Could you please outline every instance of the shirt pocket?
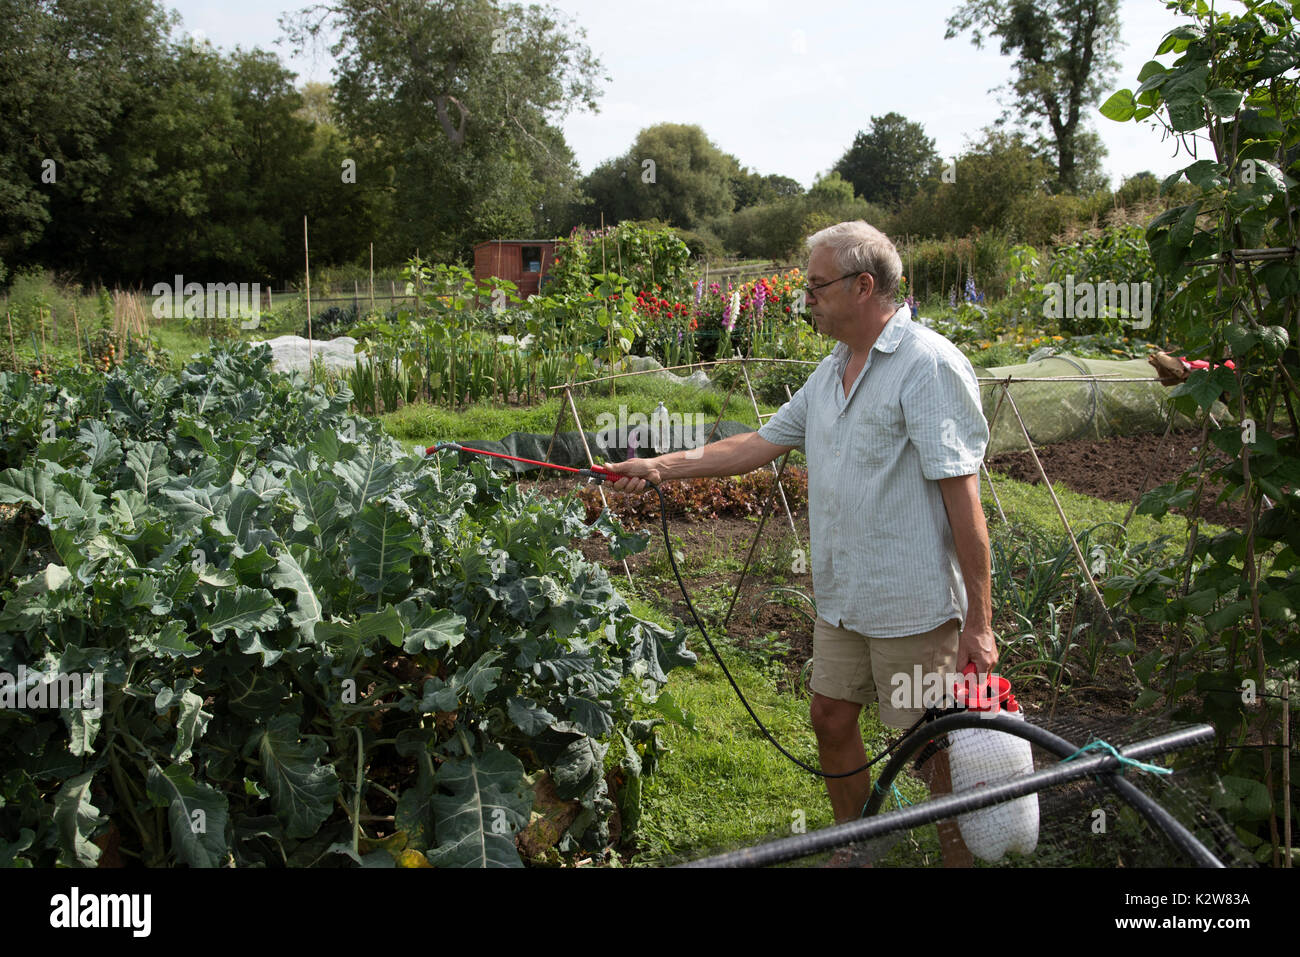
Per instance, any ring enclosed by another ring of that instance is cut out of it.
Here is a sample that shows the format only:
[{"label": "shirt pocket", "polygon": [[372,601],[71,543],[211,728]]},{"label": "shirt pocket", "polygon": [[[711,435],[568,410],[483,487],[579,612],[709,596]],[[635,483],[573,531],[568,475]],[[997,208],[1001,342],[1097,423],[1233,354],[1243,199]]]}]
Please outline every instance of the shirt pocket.
[{"label": "shirt pocket", "polygon": [[854,438],[853,458],[864,468],[877,469],[889,464],[898,456],[906,439],[906,431],[901,408],[897,405],[875,406],[863,414]]}]

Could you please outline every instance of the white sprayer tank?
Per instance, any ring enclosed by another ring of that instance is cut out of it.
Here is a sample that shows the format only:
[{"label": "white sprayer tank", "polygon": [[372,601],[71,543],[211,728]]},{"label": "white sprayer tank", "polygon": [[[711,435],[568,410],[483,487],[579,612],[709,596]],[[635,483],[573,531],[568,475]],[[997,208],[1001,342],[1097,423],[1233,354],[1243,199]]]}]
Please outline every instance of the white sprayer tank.
[{"label": "white sprayer tank", "polygon": [[[1013,777],[1032,774],[1034,769],[1030,741],[1000,731],[975,728],[950,732],[948,752],[954,793],[1003,782]],[[957,822],[964,842],[975,857],[991,862],[998,861],[1009,851],[1028,855],[1035,850],[1038,841],[1039,807],[1037,793],[958,815]],[[957,698],[970,709],[1022,720],[1023,715],[1006,679],[993,675],[988,689],[970,688],[974,693],[968,695],[961,685],[957,685]],[[967,673],[973,675],[973,667],[968,666]]]}]

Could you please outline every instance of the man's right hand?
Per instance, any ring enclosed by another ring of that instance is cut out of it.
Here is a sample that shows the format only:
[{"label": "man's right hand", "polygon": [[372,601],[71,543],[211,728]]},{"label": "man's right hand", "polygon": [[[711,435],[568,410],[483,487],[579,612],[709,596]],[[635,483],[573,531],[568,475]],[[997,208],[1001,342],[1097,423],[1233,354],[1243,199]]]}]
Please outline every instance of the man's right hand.
[{"label": "man's right hand", "polygon": [[640,493],[649,485],[659,485],[662,479],[660,471],[656,464],[657,458],[634,458],[621,462],[603,464],[602,468],[625,477],[613,482],[612,488],[620,492]]},{"label": "man's right hand", "polygon": [[726,476],[747,473],[772,461],[779,455],[790,450],[792,446],[779,446],[766,441],[756,432],[746,432],[688,451],[673,452],[650,458],[633,458],[620,463],[610,463],[603,466],[611,472],[624,477],[612,482],[613,489],[622,492],[642,493],[648,485],[657,485],[666,480],[677,480],[695,477]]}]

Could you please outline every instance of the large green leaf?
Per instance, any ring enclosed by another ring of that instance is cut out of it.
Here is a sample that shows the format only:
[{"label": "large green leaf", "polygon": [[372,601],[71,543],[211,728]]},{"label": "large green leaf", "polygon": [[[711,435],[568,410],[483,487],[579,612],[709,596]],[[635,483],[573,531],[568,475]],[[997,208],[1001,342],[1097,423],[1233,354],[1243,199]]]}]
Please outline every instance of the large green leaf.
[{"label": "large green leaf", "polygon": [[483,653],[469,668],[457,668],[445,682],[437,677],[428,679],[424,685],[422,698],[417,707],[422,713],[449,712],[457,709],[462,698],[467,695],[471,700],[482,702],[498,682],[502,669],[491,664],[502,656],[501,650],[491,649]]},{"label": "large green leaf", "polygon": [[396,464],[386,461],[379,443],[371,443],[361,449],[360,454],[351,460],[334,463],[333,472],[341,478],[348,492],[348,502],[353,512],[360,512],[365,505],[373,499],[387,492],[396,473]]},{"label": "large green leaf", "polygon": [[1211,110],[1219,117],[1230,117],[1239,109],[1244,98],[1244,94],[1239,91],[1220,87],[1207,91],[1205,99]]},{"label": "large green leaf", "polygon": [[93,843],[91,837],[97,826],[105,821],[92,801],[92,785],[95,774],[93,770],[68,778],[54,798],[53,820],[58,832],[60,850],[59,863],[63,866],[96,867],[101,853],[100,848]]},{"label": "large green leaf", "polygon": [[278,588],[289,589],[295,593],[293,609],[290,613],[290,619],[308,641],[314,640],[316,624],[323,620],[323,606],[315,587],[308,574],[299,560],[299,556],[306,558],[307,550],[304,546],[294,545],[280,551],[276,556],[276,567],[270,574],[272,584]]},{"label": "large green leaf", "polygon": [[199,451],[209,454],[217,453],[219,443],[213,438],[211,427],[199,420],[183,417],[178,421],[174,431],[176,439],[175,447],[179,452]]},{"label": "large green leaf", "polygon": [[219,533],[227,533],[245,548],[251,549],[255,547],[252,537],[254,531],[265,525],[259,514],[266,504],[260,495],[247,488],[241,488],[234,493],[224,513],[213,527]]},{"label": "large green leaf", "polygon": [[279,621],[280,607],[271,593],[265,589],[255,589],[239,585],[233,592],[225,591],[219,593],[212,609],[196,609],[196,621],[200,628],[209,631],[219,642],[227,636],[227,632],[239,633],[274,628]]},{"label": "large green leaf", "polygon": [[82,691],[83,699],[79,702],[71,702],[72,706],[61,708],[60,713],[68,729],[69,734],[68,751],[76,757],[84,757],[94,753],[94,743],[98,736],[103,715],[102,700],[104,692],[102,675],[96,675],[89,680],[94,683],[94,688],[83,685]]},{"label": "large green leaf", "polygon": [[195,782],[186,766],[174,763],[162,771],[156,766],[150,768],[147,780],[147,790],[155,805],[166,808],[173,849],[179,859],[193,868],[210,868],[224,866],[231,852],[226,837],[228,814],[228,804],[225,795],[208,784]]},{"label": "large green leaf", "polygon": [[1203,369],[1193,370],[1186,381],[1173,388],[1170,392],[1170,396],[1189,395],[1205,410],[1210,410],[1223,392],[1235,389],[1236,381],[1231,370],[1223,367],[1212,370]]},{"label": "large green leaf", "polygon": [[177,488],[164,488],[161,492],[161,498],[158,503],[163,511],[171,516],[177,524],[177,531],[183,531],[207,518],[216,518],[218,508],[224,506],[224,500],[219,498],[214,500],[213,489],[188,485]]},{"label": "large green leaf", "polygon": [[466,618],[447,609],[434,609],[426,605],[417,608],[417,603],[409,599],[396,606],[408,629],[401,645],[408,654],[454,648],[464,640]]},{"label": "large green leaf", "polygon": [[370,594],[398,597],[411,586],[410,561],[420,550],[421,542],[411,525],[404,519],[385,507],[369,504],[353,520],[353,528],[348,550],[348,566],[360,585]]},{"label": "large green leaf", "polygon": [[142,434],[148,430],[153,419],[149,400],[138,392],[123,376],[117,375],[110,377],[105,387],[105,397],[113,411],[121,418],[133,433]]},{"label": "large green leaf", "polygon": [[584,733],[596,738],[605,737],[613,728],[613,719],[609,703],[602,699],[586,695],[573,694],[565,697],[564,704],[571,722]]},{"label": "large green leaf", "polygon": [[126,453],[125,467],[134,480],[134,486],[149,500],[169,480],[167,447],[161,442],[139,442],[131,444]]},{"label": "large green leaf", "polygon": [[604,759],[608,746],[584,734],[567,745],[551,768],[558,796],[566,800],[578,798],[588,791],[602,777],[604,770]]},{"label": "large green leaf", "polygon": [[32,865],[30,860],[18,856],[31,847],[35,837],[35,832],[28,828],[22,828],[19,832],[17,841],[10,843],[0,837],[0,869],[15,868],[30,868]]},{"label": "large green leaf", "polygon": [[88,519],[94,519],[104,498],[95,491],[93,485],[78,475],[66,472],[54,463],[44,463],[41,469],[7,469],[0,473],[0,504],[25,504],[49,516],[53,522],[75,526]]},{"label": "large green leaf", "polygon": [[517,727],[532,738],[546,731],[556,720],[555,716],[534,701],[518,696],[512,696],[507,703],[507,714]]},{"label": "large green leaf", "polygon": [[47,509],[47,504],[55,493],[57,489],[50,474],[43,470],[31,469],[21,470],[10,468],[0,472],[0,504],[25,504],[44,513]]},{"label": "large green leaf", "polygon": [[166,622],[160,631],[137,638],[142,647],[156,657],[167,659],[192,658],[202,653],[202,649],[191,641],[182,622],[174,619]]},{"label": "large green leaf", "polygon": [[1169,78],[1160,89],[1169,109],[1171,124],[1175,131],[1189,131],[1205,126],[1205,111],[1202,98],[1206,92],[1209,73],[1208,67],[1203,64],[1195,65],[1188,64],[1176,67],[1170,71]]},{"label": "large green leaf", "polygon": [[679,629],[673,633],[655,623],[633,618],[626,642],[626,650],[623,662],[624,673],[639,678],[647,676],[659,684],[667,682],[667,672],[676,667],[694,665],[697,660],[695,654],[687,649],[685,632]]},{"label": "large green leaf", "polygon": [[1133,117],[1136,108],[1133,91],[1126,89],[1121,89],[1109,97],[1099,108],[1102,115],[1114,121],[1125,122]]},{"label": "large green leaf", "polygon": [[174,761],[183,763],[189,761],[195,743],[201,738],[213,715],[203,710],[203,699],[191,691],[186,690],[177,703],[178,713],[175,721],[176,737],[170,755]]},{"label": "large green leaf", "polygon": [[312,476],[295,473],[289,476],[288,485],[290,497],[296,506],[293,518],[294,531],[312,530],[317,539],[317,544],[326,549],[332,544],[343,519],[338,506],[338,487],[332,482],[318,480]]},{"label": "large green leaf", "polygon": [[112,501],[111,514],[113,521],[123,528],[129,530],[141,527],[153,516],[157,516],[157,511],[147,501],[142,493],[135,489],[120,489],[112,492],[111,497]]},{"label": "large green leaf", "polygon": [[333,767],[318,760],[326,751],[325,741],[314,737],[305,742],[299,741],[297,716],[283,714],[272,719],[269,726],[253,734],[265,782],[271,793],[273,811],[284,825],[288,837],[303,838],[313,835],[329,816],[340,785]]},{"label": "large green leaf", "polygon": [[505,751],[491,750],[484,754],[449,760],[438,769],[435,782],[439,789],[451,793],[434,795],[432,799],[437,846],[426,853],[430,863],[442,867],[522,867],[513,836],[527,825],[534,795],[525,782],[523,766],[517,758]]},{"label": "large green leaf", "polygon": [[28,632],[48,627],[68,614],[69,610],[77,608],[82,602],[81,580],[72,578],[67,567],[51,563],[40,571],[18,582],[15,590],[8,600],[0,604],[0,631]]},{"label": "large green leaf", "polygon": [[121,461],[123,456],[121,442],[108,428],[104,423],[98,420],[92,420],[83,424],[77,434],[77,438],[84,448],[88,460],[87,467],[90,473],[107,477]]},{"label": "large green leaf", "polygon": [[246,718],[259,718],[268,713],[278,711],[287,694],[287,689],[275,672],[261,667],[250,659],[242,659],[239,663],[232,665],[234,669],[240,668],[244,660],[250,663],[242,670],[233,670],[223,675],[224,702],[234,713]]},{"label": "large green leaf", "polygon": [[370,648],[377,639],[381,639],[391,645],[400,645],[404,631],[403,622],[396,609],[389,605],[381,611],[363,614],[351,622],[329,621],[319,622],[315,628],[316,639],[350,658]]}]

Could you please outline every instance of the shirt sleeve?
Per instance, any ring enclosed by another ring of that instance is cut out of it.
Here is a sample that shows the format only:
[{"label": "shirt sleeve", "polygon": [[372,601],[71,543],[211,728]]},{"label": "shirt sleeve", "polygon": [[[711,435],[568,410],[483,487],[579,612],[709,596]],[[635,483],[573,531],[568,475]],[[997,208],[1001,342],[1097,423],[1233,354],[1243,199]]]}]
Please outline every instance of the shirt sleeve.
[{"label": "shirt sleeve", "polygon": [[776,445],[804,448],[805,436],[807,409],[806,382],[766,423],[761,426],[758,433],[761,438]]},{"label": "shirt sleeve", "polygon": [[951,356],[935,350],[902,391],[901,400],[908,436],[919,454],[923,476],[930,481],[978,473],[983,460],[989,437],[988,426],[983,414],[977,378],[968,360],[959,353]]}]

